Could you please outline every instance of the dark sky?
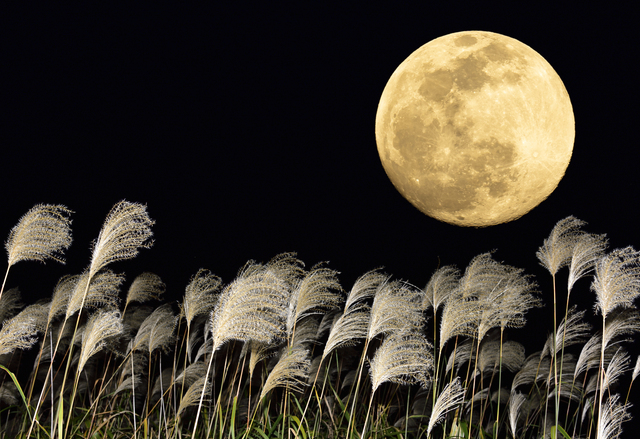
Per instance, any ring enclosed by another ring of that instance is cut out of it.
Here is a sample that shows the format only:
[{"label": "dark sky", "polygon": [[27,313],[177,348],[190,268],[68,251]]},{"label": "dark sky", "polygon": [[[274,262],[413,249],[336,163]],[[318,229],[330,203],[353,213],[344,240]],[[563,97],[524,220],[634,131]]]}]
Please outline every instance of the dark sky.
[{"label": "dark sky", "polygon": [[[205,267],[229,282],[248,259],[266,261],[280,252],[293,251],[309,266],[324,260],[340,272],[345,289],[364,272],[383,265],[388,272],[422,287],[439,265],[454,264],[463,269],[475,255],[495,249],[495,258],[535,274],[550,311],[550,279],[534,255],[556,222],[570,214],[588,222],[587,231],[608,234],[612,247],[639,245],[638,226],[637,69],[636,16],[608,4],[597,9],[529,6],[490,7],[484,2],[435,7],[429,2],[388,2],[384,8],[302,3],[287,7],[235,2],[238,6],[200,8],[147,2],[130,8],[45,5],[32,5],[2,14],[0,52],[2,56],[0,138],[2,153],[0,233],[7,235],[20,216],[36,203],[61,203],[74,210],[74,243],[67,253],[68,264],[19,262],[10,273],[8,287],[20,285],[25,301],[50,295],[60,275],[78,273],[89,264],[90,246],[112,205],[122,199],[146,203],[153,219],[156,244],[135,260],[111,265],[132,279],[142,271],[154,271],[167,282],[169,297],[180,298],[192,274]],[[374,124],[378,101],[391,72],[414,50],[436,37],[463,30],[486,30],[514,37],[541,53],[560,75],[571,97],[576,119],[576,139],[572,161],[556,191],[538,207],[515,222],[483,229],[459,228],[426,217],[400,196],[386,176],[376,150]],[[582,282],[576,295],[587,309],[594,303],[588,282]]]}]

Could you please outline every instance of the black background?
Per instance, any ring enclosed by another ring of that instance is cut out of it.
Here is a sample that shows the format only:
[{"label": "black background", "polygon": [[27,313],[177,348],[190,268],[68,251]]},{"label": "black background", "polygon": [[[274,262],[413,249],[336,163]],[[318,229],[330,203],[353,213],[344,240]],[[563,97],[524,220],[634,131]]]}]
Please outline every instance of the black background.
[{"label": "black background", "polygon": [[[586,230],[609,235],[611,248],[640,244],[637,231],[638,150],[637,145],[637,19],[628,10],[608,5],[597,8],[510,6],[480,2],[435,6],[428,2],[386,2],[384,7],[302,2],[286,6],[245,2],[205,7],[146,2],[127,6],[32,4],[4,11],[1,24],[0,143],[2,147],[0,181],[0,233],[6,233],[36,203],[62,203],[73,210],[74,243],[67,253],[68,264],[21,262],[11,269],[7,287],[19,286],[26,304],[50,295],[59,276],[79,273],[89,264],[90,246],[111,207],[121,199],[145,203],[153,220],[156,244],[131,261],[111,265],[132,279],[142,271],[155,271],[167,284],[167,298],[180,301],[190,276],[205,267],[229,282],[248,259],[265,262],[280,252],[293,251],[309,266],[324,260],[341,272],[340,280],[347,290],[358,276],[377,266],[422,288],[438,265],[454,264],[463,269],[475,255],[496,249],[495,258],[535,275],[547,307],[531,314],[528,327],[518,333],[535,337],[532,347],[539,350],[551,330],[551,279],[534,255],[557,221],[571,214],[589,223]],[[427,217],[402,198],[389,181],[381,165],[375,144],[374,123],[379,97],[393,70],[418,47],[439,36],[463,30],[486,30],[514,37],[541,53],[560,75],[572,100],[576,122],[576,138],[572,161],[554,194],[518,221],[483,229],[455,227]],[[595,296],[585,278],[576,285],[572,298],[591,314]]]}]

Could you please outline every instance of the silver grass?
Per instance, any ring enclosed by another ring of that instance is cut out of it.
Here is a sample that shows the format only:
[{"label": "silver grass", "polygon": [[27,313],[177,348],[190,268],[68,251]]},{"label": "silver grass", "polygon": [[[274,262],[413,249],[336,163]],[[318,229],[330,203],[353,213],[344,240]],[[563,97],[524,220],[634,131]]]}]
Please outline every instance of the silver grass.
[{"label": "silver grass", "polygon": [[56,317],[66,313],[68,307],[69,301],[81,275],[66,275],[60,278],[54,290],[49,311],[48,321],[49,325]]},{"label": "silver grass", "polygon": [[175,339],[174,332],[177,321],[169,304],[165,304],[154,311],[153,315],[157,313],[158,315],[156,320],[152,327],[149,335],[148,350],[149,354],[150,354],[159,349],[166,353],[168,352]]},{"label": "silver grass", "polygon": [[636,360],[635,366],[632,375],[632,381],[636,381],[635,380],[640,373],[640,355],[639,355]]},{"label": "silver grass", "polygon": [[594,268],[596,261],[600,259],[604,254],[607,244],[606,234],[600,235],[585,233],[579,236],[573,248],[571,258],[569,265],[568,290],[569,295],[576,281],[592,272]]},{"label": "silver grass", "polygon": [[[567,401],[570,400],[580,403],[583,400],[585,393],[581,383],[571,383],[571,381],[569,378],[569,385],[565,385],[563,380],[563,385],[556,387],[552,391],[548,393],[547,398],[550,404],[554,400],[555,400],[558,388],[560,388],[560,398]],[[563,371],[562,378],[568,377],[570,378],[570,373],[566,375]]]},{"label": "silver grass", "polygon": [[567,315],[560,324],[556,333],[555,344],[553,338],[553,334],[549,335],[541,353],[541,356],[549,355],[554,357],[553,349],[555,346],[556,354],[562,349],[576,344],[583,343],[588,337],[591,326],[583,320],[585,311],[578,311],[575,305],[569,309]]},{"label": "silver grass", "polygon": [[185,295],[183,300],[182,309],[184,313],[187,324],[190,328],[192,322],[195,317],[201,314],[205,314],[211,312],[215,306],[218,300],[218,294],[222,285],[222,279],[205,269],[200,269],[191,279],[185,290]]},{"label": "silver grass", "polygon": [[93,314],[88,320],[84,328],[82,339],[82,346],[80,354],[80,359],[77,373],[80,374],[89,358],[101,351],[106,345],[106,340],[117,335],[121,334],[123,330],[123,326],[120,311],[99,311]]},{"label": "silver grass", "polygon": [[560,268],[568,265],[572,256],[573,248],[583,233],[580,229],[586,223],[572,216],[568,216],[557,223],[552,230],[548,238],[544,240],[543,244],[536,253],[536,255],[542,266],[546,268],[554,277]]},{"label": "silver grass", "polygon": [[4,381],[0,387],[0,402],[5,406],[18,405],[20,401],[20,396],[15,386],[12,381]]},{"label": "silver grass", "polygon": [[602,385],[602,392],[605,392],[614,383],[627,371],[630,360],[629,356],[622,348],[618,348],[608,365],[604,374],[604,379]]},{"label": "silver grass", "polygon": [[422,307],[425,311],[430,305],[436,311],[443,305],[458,285],[458,281],[460,276],[460,270],[450,264],[439,268],[432,275],[425,288],[425,293],[423,297],[423,302]]},{"label": "silver grass", "polygon": [[[576,363],[575,356],[565,353],[563,359],[562,374],[558,376],[558,387],[555,388],[547,395],[549,399],[553,398],[557,393],[557,389],[560,388],[560,396],[567,399],[573,399],[577,401],[581,400],[582,396],[580,392],[582,386],[578,383],[575,383],[573,378],[574,376]],[[551,373],[547,378],[546,384],[549,389],[553,386],[554,377]]]},{"label": "silver grass", "polygon": [[599,418],[596,439],[611,439],[619,437],[622,431],[621,424],[631,417],[628,411],[630,407],[630,404],[622,404],[618,402],[620,397],[617,393],[608,398],[603,408],[598,414]]},{"label": "silver grass", "polygon": [[334,350],[338,348],[355,345],[358,341],[367,338],[370,315],[370,308],[367,304],[361,303],[354,303],[347,309],[335,320],[324,348],[322,357],[325,358]]},{"label": "silver grass", "polygon": [[360,340],[366,338],[368,333],[371,309],[364,301],[374,296],[379,286],[388,280],[389,276],[382,273],[377,269],[368,272],[358,278],[352,287],[347,297],[342,314],[336,316],[333,322],[323,353],[323,359],[334,350],[340,347],[350,346],[354,345]]},{"label": "silver grass", "polygon": [[126,313],[123,314],[123,322],[124,328],[123,332],[127,335],[127,338],[131,338],[136,335],[140,327],[144,321],[154,310],[152,307],[144,305],[146,306],[135,306],[128,309]]},{"label": "silver grass", "polygon": [[[148,373],[148,369],[149,359],[148,355],[141,352],[135,351],[130,351],[132,344],[130,343],[127,353],[130,355],[130,359],[127,360],[127,366],[122,368],[121,378],[123,379],[129,376],[133,373],[135,375],[144,375]],[[133,372],[132,369],[132,364],[133,362]]]},{"label": "silver grass", "polygon": [[194,363],[199,361],[201,357],[202,358],[206,356],[214,354],[213,353],[213,344],[211,339],[208,339],[203,342],[200,346],[197,352],[193,361]]},{"label": "silver grass", "polygon": [[205,329],[204,334],[200,331],[190,331],[187,341],[187,356],[189,363],[193,363],[192,357],[193,359],[193,351],[194,347],[198,345],[200,342],[204,342],[204,335],[207,333]]},{"label": "silver grass", "polygon": [[474,257],[466,268],[464,273],[460,278],[456,289],[456,293],[466,299],[471,298],[476,298],[490,293],[515,271],[519,272],[520,270],[494,260],[490,252],[487,252]]},{"label": "silver grass", "polygon": [[405,282],[396,280],[392,281],[387,280],[378,285],[371,308],[367,338],[369,341],[379,335],[395,332],[415,331],[421,329],[423,325],[423,318],[421,306],[422,300],[422,291]]},{"label": "silver grass", "polygon": [[138,375],[137,374],[134,378],[130,376],[124,380],[122,382],[117,388],[113,394],[117,394],[123,391],[128,390],[133,390],[134,387],[139,387],[143,382],[142,378]]},{"label": "silver grass", "polygon": [[373,297],[376,293],[378,286],[389,278],[389,276],[379,271],[379,269],[374,269],[364,274],[357,279],[351,289],[347,297],[344,307],[345,313],[357,303]]},{"label": "silver grass", "polygon": [[317,340],[318,328],[319,324],[317,319],[312,317],[308,317],[301,321],[297,324],[294,337],[291,344],[292,346],[296,346],[304,344],[310,344],[317,343],[318,339]]},{"label": "silver grass", "polygon": [[344,300],[342,296],[342,290],[337,277],[340,272],[321,266],[316,266],[301,278],[296,280],[291,296],[289,304],[286,324],[287,328],[287,333],[291,336],[294,326],[302,319],[307,316],[314,314],[322,314],[337,309],[341,305]]},{"label": "silver grass", "polygon": [[449,356],[446,367],[447,374],[455,365],[456,367],[456,372],[458,372],[463,365],[468,362],[473,358],[475,359],[475,351],[473,348],[474,344],[472,339],[466,339],[456,345]]},{"label": "silver grass", "polygon": [[264,360],[269,357],[269,346],[268,344],[251,341],[245,345],[250,349],[249,354],[249,367],[250,377],[253,377],[253,374],[258,364]]},{"label": "silver grass", "polygon": [[427,436],[429,436],[436,425],[443,420],[447,413],[459,406],[463,402],[465,390],[460,386],[460,378],[456,377],[453,381],[448,384],[442,391],[438,397],[433,408],[429,421],[427,431]]},{"label": "silver grass", "polygon": [[128,290],[125,303],[125,308],[132,302],[138,302],[140,303],[152,300],[160,300],[166,289],[166,285],[165,284],[158,275],[150,272],[143,272],[134,279]]},{"label": "silver grass", "polygon": [[74,212],[62,205],[37,204],[27,212],[11,230],[5,245],[8,257],[8,263],[9,267],[20,261],[29,260],[44,262],[49,258],[61,263],[65,263],[62,253],[70,246],[72,241],[69,215]]},{"label": "silver grass", "polygon": [[218,303],[211,315],[211,329],[214,353],[228,340],[236,340],[245,341],[252,340],[268,343],[284,340],[286,336],[286,321],[291,289],[302,272],[301,263],[292,254],[286,253],[275,257],[265,265],[260,264],[250,261],[241,271],[234,281],[223,290]]},{"label": "silver grass", "polygon": [[472,402],[475,403],[488,399],[490,390],[488,387],[483,389],[479,390],[474,393],[472,398],[465,401],[464,402],[465,410],[466,412],[470,412],[472,406]]},{"label": "silver grass", "polygon": [[509,414],[509,424],[512,434],[515,439],[517,430],[517,425],[520,418],[522,405],[526,400],[526,396],[521,392],[513,392],[510,397],[508,408]]},{"label": "silver grass", "polygon": [[218,305],[211,314],[211,325],[214,351],[218,350],[226,342],[233,339],[244,341],[254,340],[266,343],[284,339],[285,333],[285,316],[288,299],[288,292],[286,283],[282,282],[274,273],[268,272],[263,275],[238,278],[224,290],[220,298]]},{"label": "silver grass", "polygon": [[342,380],[340,390],[343,391],[348,388],[352,387],[355,383],[358,376],[358,370],[351,370],[346,374]]},{"label": "silver grass", "polygon": [[465,336],[476,337],[478,325],[482,316],[484,304],[476,299],[470,299],[466,298],[460,293],[454,293],[446,303],[443,310],[440,325],[440,337],[439,350],[441,353],[445,345],[450,339],[456,336]]},{"label": "silver grass", "polygon": [[341,312],[340,310],[334,310],[336,311],[331,311],[323,315],[318,327],[317,334],[318,339],[322,337],[326,333],[331,330],[331,328],[336,320],[337,316],[339,316]]},{"label": "silver grass", "polygon": [[[618,313],[616,313],[610,318],[605,321],[604,334],[603,339],[604,349],[605,349],[614,344],[618,344],[616,340],[628,335],[630,336],[640,331],[640,314],[634,309],[624,309]],[[627,340],[631,340],[629,337]]]},{"label": "silver grass", "polygon": [[493,288],[490,292],[481,295],[479,299],[482,303],[482,313],[478,327],[477,339],[482,340],[488,331],[493,328],[499,327],[503,330],[507,328],[522,328],[526,322],[525,315],[531,308],[541,306],[541,301],[534,294],[536,290],[536,284],[532,282],[530,277],[522,274],[523,270],[505,266],[504,276]]},{"label": "silver grass", "polygon": [[312,385],[316,385],[321,388],[328,383],[336,379],[338,375],[338,368],[334,365],[326,366],[323,372],[320,372],[320,369],[323,364],[321,354],[312,359],[309,371],[309,377],[306,384]]},{"label": "silver grass", "polygon": [[[583,422],[584,423],[587,418],[588,415],[590,415],[593,409],[593,405],[595,401],[593,396],[589,397],[588,396],[585,400],[584,405],[581,416],[581,422]],[[596,378],[598,377],[594,377],[592,378]]]},{"label": "silver grass", "polygon": [[207,364],[203,362],[197,362],[190,365],[176,377],[173,383],[176,386],[184,384],[188,388],[200,378],[204,377],[207,369]]},{"label": "silver grass", "polygon": [[550,358],[547,356],[542,357],[540,353],[534,353],[528,357],[519,372],[516,373],[512,382],[511,390],[512,392],[518,387],[522,385],[530,385],[539,381],[548,379],[551,368]]},{"label": "silver grass", "polygon": [[433,368],[433,355],[431,354],[433,347],[423,335],[417,332],[406,332],[402,333],[394,333],[384,339],[382,343],[377,349],[373,358],[370,362],[370,374],[373,394],[382,383],[387,382],[406,385],[419,384],[424,387],[428,386],[430,372]]},{"label": "silver grass", "polygon": [[590,289],[596,293],[596,311],[601,313],[604,319],[613,310],[620,307],[625,308],[633,308],[633,302],[640,294],[640,267],[638,263],[639,253],[630,246],[622,249],[616,249],[598,260],[595,266],[595,276]]},{"label": "silver grass", "polygon": [[211,391],[211,384],[206,381],[207,376],[202,376],[195,381],[188,389],[183,396],[180,402],[177,413],[178,418],[188,407],[199,404],[207,400],[200,397],[203,395],[208,395]]},{"label": "silver grass", "polygon": [[21,296],[20,292],[18,288],[11,288],[5,292],[0,298],[0,323],[11,317],[16,314],[17,311],[21,309],[23,305],[21,301]]},{"label": "silver grass", "polygon": [[146,350],[151,355],[156,349],[161,349],[165,352],[173,342],[174,338],[173,334],[175,329],[176,319],[169,304],[164,304],[156,309],[152,314],[147,317],[141,325],[134,340],[134,350]]},{"label": "silver grass", "polygon": [[[602,337],[599,333],[593,336],[586,342],[581,351],[577,361],[574,373],[574,378],[577,378],[581,374],[591,369],[599,367],[600,361]],[[606,362],[611,358],[605,359]]]},{"label": "silver grass", "polygon": [[139,203],[134,203],[123,200],[115,204],[107,216],[97,239],[93,244],[91,261],[89,271],[89,279],[110,263],[133,258],[138,255],[140,248],[149,248],[153,245],[151,226],[155,223],[150,218],[146,210],[146,206]]},{"label": "silver grass", "polygon": [[3,322],[2,328],[0,331],[0,355],[11,353],[16,349],[26,350],[32,347],[38,340],[37,336],[38,332],[43,332],[46,326],[46,320],[48,313],[48,305],[39,304],[35,304],[26,308],[15,316]]},{"label": "silver grass", "polygon": [[[512,372],[516,372],[520,370],[525,361],[525,350],[523,345],[514,341],[506,341],[502,343],[502,367]],[[478,362],[479,370],[484,372],[497,370],[500,365],[500,342],[496,340],[491,340],[481,344]]]},{"label": "silver grass", "polygon": [[590,377],[585,388],[585,393],[588,394],[595,392],[598,389],[599,385],[599,373],[598,375],[594,375],[590,376]]},{"label": "silver grass", "polygon": [[[92,277],[88,271],[74,279],[76,281],[67,306],[65,319],[67,319],[82,308],[117,308],[119,299],[119,288],[124,280],[124,275],[115,273],[106,269]],[[87,290],[87,283],[90,283]]]},{"label": "silver grass", "polygon": [[302,391],[302,388],[307,385],[307,380],[309,376],[310,362],[308,349],[301,347],[294,347],[292,348],[286,348],[282,354],[278,362],[271,371],[263,386],[260,397],[260,401],[272,390],[277,387],[287,387],[292,390],[297,391]]},{"label": "silver grass", "polygon": [[173,378],[173,368],[169,367],[163,369],[161,374],[159,374],[154,383],[151,394],[157,398],[161,398],[161,393],[165,393],[168,387],[167,383],[170,383]]}]

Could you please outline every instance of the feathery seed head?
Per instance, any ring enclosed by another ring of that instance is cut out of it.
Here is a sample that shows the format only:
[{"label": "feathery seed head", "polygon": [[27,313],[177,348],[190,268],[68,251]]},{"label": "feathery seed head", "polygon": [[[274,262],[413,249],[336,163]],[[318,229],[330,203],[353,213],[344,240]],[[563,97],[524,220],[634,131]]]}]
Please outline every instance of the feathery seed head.
[{"label": "feathery seed head", "polygon": [[17,287],[7,290],[0,298],[0,323],[4,322],[7,319],[14,315],[23,305],[21,302],[21,295],[19,289]]},{"label": "feathery seed head", "polygon": [[451,265],[440,267],[434,272],[426,286],[422,308],[425,310],[431,305],[434,309],[436,312],[440,306],[444,304],[449,297],[453,292],[457,286],[460,275],[460,270]]},{"label": "feathery seed head", "polygon": [[108,215],[96,241],[93,245],[91,262],[89,272],[91,277],[107,265],[113,262],[134,258],[139,252],[139,248],[149,248],[153,245],[151,226],[155,223],[150,218],[146,210],[146,206],[139,203],[134,203],[123,200],[114,205]]},{"label": "feathery seed head", "polygon": [[113,311],[98,311],[90,317],[85,326],[82,335],[82,346],[77,373],[80,374],[90,357],[101,351],[106,345],[108,339],[122,333],[123,327],[121,316],[119,310]]},{"label": "feathery seed head", "polygon": [[[74,278],[75,284],[68,303],[65,320],[67,319],[82,308],[96,308],[100,307],[113,308],[117,308],[119,299],[119,288],[124,280],[124,275],[115,273],[110,270],[104,270],[91,278],[88,270],[82,274]],[[89,283],[88,290],[86,284]]]},{"label": "feathery seed head", "polygon": [[213,309],[218,301],[218,293],[222,285],[222,279],[205,269],[199,269],[195,276],[194,275],[186,288],[182,308],[188,326],[190,327],[191,323],[196,316],[201,314],[208,313]]},{"label": "feathery seed head", "polygon": [[43,332],[46,325],[46,321],[48,313],[48,305],[39,304],[35,304],[26,308],[14,317],[4,321],[0,333],[0,355],[10,353],[17,349],[25,350],[30,348],[38,341],[37,332]]},{"label": "feathery seed head", "polygon": [[370,362],[370,374],[373,393],[383,382],[392,382],[398,384],[418,384],[427,388],[430,378],[430,373],[433,368],[433,347],[420,332],[412,332],[395,333],[385,338]]},{"label": "feathery seed head", "polygon": [[157,274],[147,272],[143,272],[134,279],[128,290],[125,306],[132,302],[137,302],[141,303],[151,300],[160,300],[161,296],[166,291],[166,285]]},{"label": "feathery seed head", "polygon": [[264,385],[259,399],[261,400],[272,390],[277,387],[287,387],[295,391],[301,391],[303,387],[307,385],[307,380],[311,363],[309,356],[309,350],[303,347],[284,348],[278,363],[271,371]]},{"label": "feathery seed head", "polygon": [[11,266],[17,262],[24,260],[35,260],[45,262],[48,258],[61,263],[65,262],[62,254],[64,250],[68,249],[72,241],[69,215],[74,212],[62,205],[37,204],[27,212],[11,230],[5,245],[8,256],[8,265]]},{"label": "feathery seed head", "polygon": [[558,222],[554,227],[549,237],[544,240],[543,244],[536,253],[536,255],[540,262],[551,274],[555,276],[559,269],[567,265],[572,257],[573,248],[583,233],[580,229],[586,223],[572,216],[568,217]]},{"label": "feathery seed head", "polygon": [[618,307],[630,308],[634,306],[633,302],[640,294],[640,253],[630,246],[625,248],[614,250],[597,261],[595,267],[595,276],[590,289],[596,293],[596,302],[595,309],[602,314],[604,318],[613,310]]}]

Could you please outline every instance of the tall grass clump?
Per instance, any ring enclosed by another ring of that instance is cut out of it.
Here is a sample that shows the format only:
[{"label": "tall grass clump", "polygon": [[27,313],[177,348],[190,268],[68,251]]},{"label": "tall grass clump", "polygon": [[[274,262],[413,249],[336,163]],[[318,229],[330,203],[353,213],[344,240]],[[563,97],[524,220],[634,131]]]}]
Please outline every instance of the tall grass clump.
[{"label": "tall grass clump", "polygon": [[[265,262],[249,260],[228,283],[207,269],[199,269],[187,283],[181,302],[162,302],[166,287],[159,275],[147,272],[129,280],[110,268],[112,263],[136,257],[140,249],[151,247],[152,223],[143,205],[122,201],[112,208],[92,248],[90,264],[82,273],[63,276],[52,288],[52,299],[23,306],[18,288],[9,288],[0,297],[0,437],[13,438],[351,438],[504,438],[572,437],[605,439],[620,438],[631,415],[630,391],[640,371],[640,359],[633,362],[627,345],[640,329],[640,314],[634,304],[640,292],[640,253],[630,247],[608,251],[606,237],[584,231],[585,223],[571,216],[559,221],[537,251],[538,260],[551,273],[551,282],[539,284],[522,269],[497,260],[492,252],[474,257],[463,270],[449,264],[435,270],[423,289],[376,268],[363,274],[345,289],[338,273],[325,262],[308,267],[293,253],[282,253]],[[68,208],[38,205],[23,218],[7,240],[8,267],[20,260],[59,259],[70,242]],[[517,340],[531,309],[541,306],[545,296],[554,301],[548,317],[554,326],[540,332],[539,350],[530,353]],[[576,294],[593,295],[593,310],[572,302]],[[562,269],[568,270],[566,288],[556,282]]]}]

